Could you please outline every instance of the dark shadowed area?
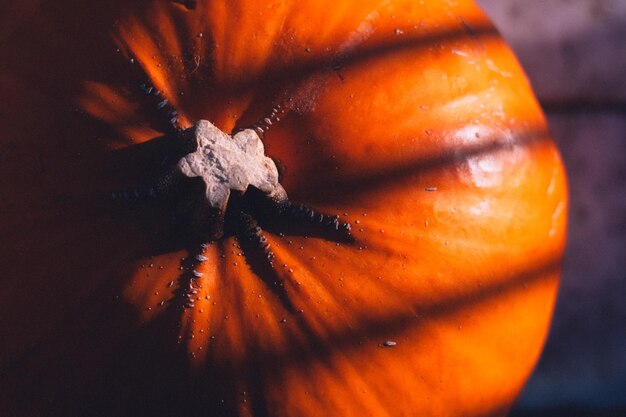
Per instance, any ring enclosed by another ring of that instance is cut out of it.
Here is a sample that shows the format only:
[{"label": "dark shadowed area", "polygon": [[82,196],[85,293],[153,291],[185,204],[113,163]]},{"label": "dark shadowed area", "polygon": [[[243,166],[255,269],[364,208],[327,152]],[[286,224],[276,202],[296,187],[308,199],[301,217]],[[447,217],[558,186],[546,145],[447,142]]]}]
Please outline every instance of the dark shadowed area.
[{"label": "dark shadowed area", "polygon": [[626,253],[626,78],[626,2],[619,0],[477,0],[515,50],[524,67],[547,114],[553,134],[560,148],[568,171],[570,191],[569,239],[560,292],[550,335],[543,356],[511,416],[517,417],[536,416],[598,417],[626,415],[626,273],[624,257]]}]

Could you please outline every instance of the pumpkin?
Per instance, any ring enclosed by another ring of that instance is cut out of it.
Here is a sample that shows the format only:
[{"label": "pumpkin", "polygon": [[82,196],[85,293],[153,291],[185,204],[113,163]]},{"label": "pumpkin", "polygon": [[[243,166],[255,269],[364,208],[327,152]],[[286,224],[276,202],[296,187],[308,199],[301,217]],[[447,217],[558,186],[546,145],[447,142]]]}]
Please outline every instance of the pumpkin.
[{"label": "pumpkin", "polygon": [[[536,362],[546,335],[556,293],[564,243],[567,202],[564,170],[540,108],[516,59],[483,13],[470,1],[382,1],[355,0],[266,2],[251,0],[180,2],[161,0],[85,2],[74,0],[4,3],[0,24],[0,125],[2,183],[0,191],[0,330],[0,415],[175,416],[505,416]],[[175,123],[185,130],[204,118],[228,134],[272,117],[263,138],[266,154],[275,160],[290,199],[351,225],[351,240],[340,240],[298,221],[278,221],[261,227],[274,255],[270,263],[258,256],[258,248],[240,235],[227,234],[200,249],[170,221],[171,208],[165,203],[121,204],[109,200],[110,192],[153,182],[171,151],[162,99],[178,113]],[[194,285],[188,275],[192,269],[203,276]],[[192,285],[192,305],[182,305]]]}]

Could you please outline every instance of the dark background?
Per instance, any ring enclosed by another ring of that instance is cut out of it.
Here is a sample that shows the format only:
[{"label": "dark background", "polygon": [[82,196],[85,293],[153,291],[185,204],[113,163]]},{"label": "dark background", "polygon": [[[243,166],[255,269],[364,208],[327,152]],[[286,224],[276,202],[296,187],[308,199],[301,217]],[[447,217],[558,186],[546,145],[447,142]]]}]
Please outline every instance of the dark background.
[{"label": "dark background", "polygon": [[477,0],[513,48],[526,71],[547,114],[553,135],[561,151],[568,173],[570,192],[569,237],[559,296],[549,338],[542,357],[511,416],[569,416],[626,416],[626,0]]}]

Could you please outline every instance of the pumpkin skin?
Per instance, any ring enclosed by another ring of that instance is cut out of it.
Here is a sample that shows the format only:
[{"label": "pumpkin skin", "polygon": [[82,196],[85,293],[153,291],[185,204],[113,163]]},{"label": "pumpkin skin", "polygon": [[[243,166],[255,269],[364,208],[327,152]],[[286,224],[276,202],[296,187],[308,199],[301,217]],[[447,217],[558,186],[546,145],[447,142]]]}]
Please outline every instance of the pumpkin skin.
[{"label": "pumpkin skin", "polygon": [[[479,9],[469,1],[313,2],[200,1],[194,11],[167,0],[38,3],[34,1],[3,6],[0,71],[2,163],[0,246],[2,279],[0,324],[5,342],[0,348],[0,412],[5,415],[413,416],[505,416],[538,358],[552,313],[564,243],[567,202],[564,171],[539,107],[514,56]],[[156,112],[135,90],[145,76],[179,109],[184,126],[205,117],[227,132],[256,123],[277,103],[291,111],[265,135],[266,152],[287,167],[282,183],[291,198],[324,212],[337,213],[352,224],[355,243],[345,244],[288,230],[266,233],[276,256],[275,269],[293,309],[288,309],[232,236],[208,246],[200,299],[193,309],[181,310],[176,303],[179,269],[191,248],[170,240],[166,209],[159,207],[120,208],[105,200],[110,191],[149,180],[163,152]]]}]

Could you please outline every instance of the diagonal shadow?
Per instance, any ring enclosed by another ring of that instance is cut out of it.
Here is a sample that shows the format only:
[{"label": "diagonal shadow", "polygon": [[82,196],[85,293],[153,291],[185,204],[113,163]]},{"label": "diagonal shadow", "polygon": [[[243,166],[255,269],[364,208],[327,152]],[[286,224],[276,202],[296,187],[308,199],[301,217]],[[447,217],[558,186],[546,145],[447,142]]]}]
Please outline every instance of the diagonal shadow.
[{"label": "diagonal shadow", "polygon": [[374,339],[382,340],[399,333],[410,327],[419,327],[422,320],[426,318],[433,319],[450,315],[460,310],[483,303],[493,298],[503,296],[527,285],[531,285],[559,272],[561,268],[562,262],[560,255],[556,254],[551,258],[537,265],[530,265],[525,269],[504,280],[494,279],[495,283],[488,286],[483,286],[474,292],[470,292],[433,304],[416,303],[413,307],[416,315],[398,314],[393,314],[366,320],[361,326],[336,331],[315,340],[310,340],[292,351],[272,350],[258,352],[250,364],[241,364],[244,368],[252,365],[252,362],[279,363],[281,367],[296,365],[302,365],[328,355],[335,351],[343,351],[352,349],[357,347],[361,341]]},{"label": "diagonal shadow", "polygon": [[307,202],[321,204],[325,204],[339,201],[346,202],[358,195],[375,191],[400,182],[404,179],[426,172],[433,171],[460,164],[471,158],[484,156],[511,149],[516,146],[525,147],[541,143],[551,143],[549,131],[543,126],[535,126],[523,131],[508,132],[484,137],[482,143],[470,144],[461,144],[456,147],[450,146],[449,150],[422,158],[410,160],[378,169],[374,172],[361,173],[357,176],[350,177],[345,175],[338,179],[328,180],[318,173],[306,175],[307,181],[300,186],[306,190]]}]

